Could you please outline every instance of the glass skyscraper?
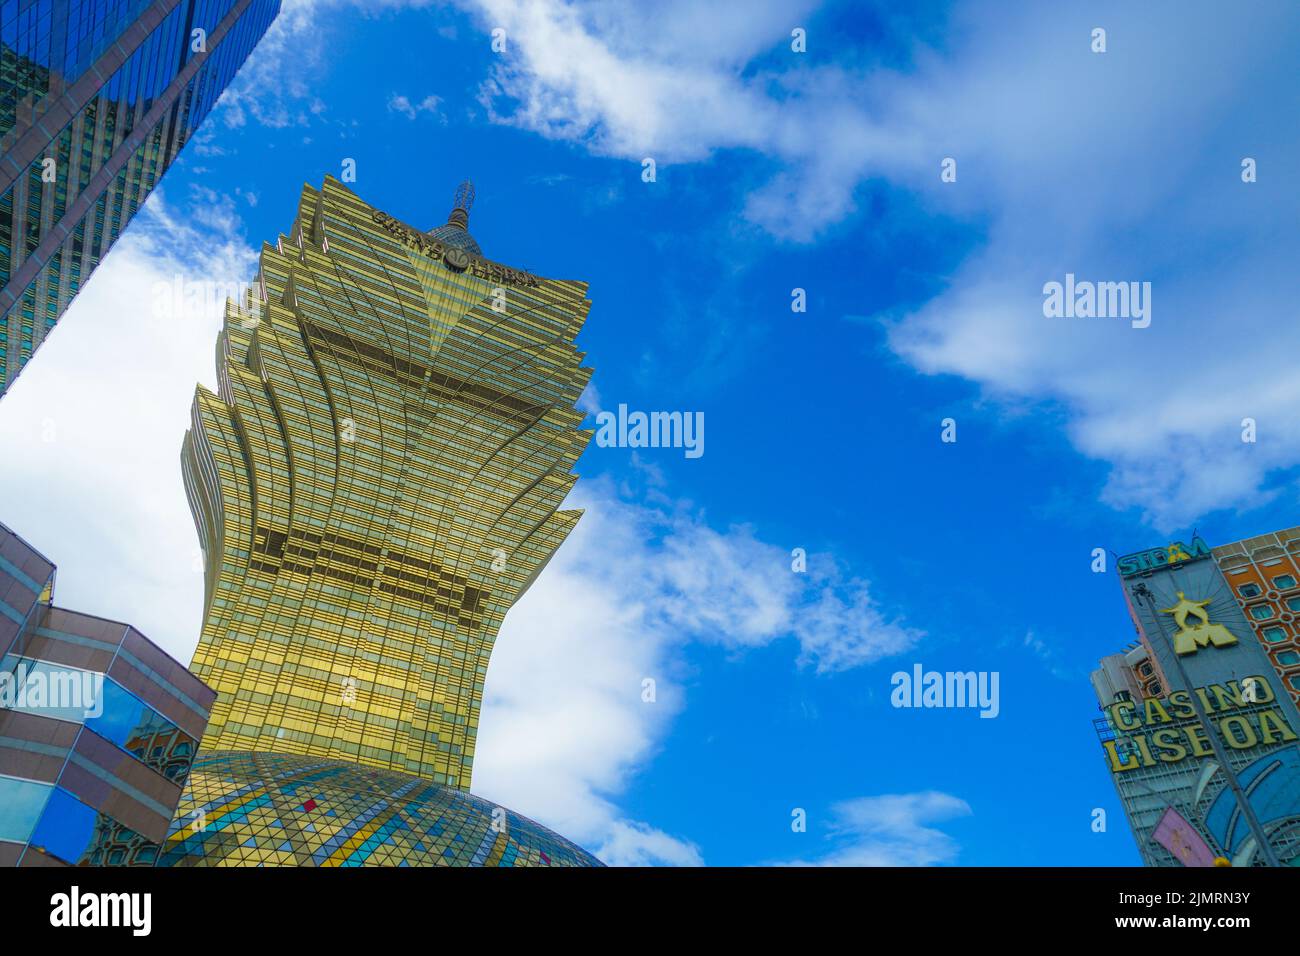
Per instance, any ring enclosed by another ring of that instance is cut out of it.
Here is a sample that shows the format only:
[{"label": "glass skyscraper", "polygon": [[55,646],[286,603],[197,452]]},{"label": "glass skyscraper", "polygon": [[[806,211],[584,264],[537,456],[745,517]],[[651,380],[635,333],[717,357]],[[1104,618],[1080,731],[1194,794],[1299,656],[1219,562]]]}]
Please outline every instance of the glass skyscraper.
[{"label": "glass skyscraper", "polygon": [[220,694],[162,860],[165,864],[386,864],[592,865],[596,858],[546,829],[468,794],[488,656],[505,613],[541,572],[580,516],[559,506],[577,479],[570,470],[591,437],[574,405],[592,373],[573,342],[589,310],[585,283],[542,278],[487,260],[467,228],[473,188],[463,185],[447,224],[430,231],[417,230],[366,204],[338,181],[327,178],[321,190],[305,187],[291,228],[262,250],[259,273],[243,303],[230,303],[218,345],[218,394],[199,387],[182,453],[183,474],[206,560],[205,620],[192,668]]},{"label": "glass skyscraper", "polygon": [[279,11],[280,0],[1,0],[0,5],[0,397],[5,392],[208,113]]}]

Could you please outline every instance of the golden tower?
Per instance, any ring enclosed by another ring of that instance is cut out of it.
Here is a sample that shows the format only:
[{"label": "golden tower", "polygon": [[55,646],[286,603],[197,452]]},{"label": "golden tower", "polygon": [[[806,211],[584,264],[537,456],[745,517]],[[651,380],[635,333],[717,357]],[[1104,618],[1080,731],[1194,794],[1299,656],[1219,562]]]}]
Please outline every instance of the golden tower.
[{"label": "golden tower", "polygon": [[448,224],[423,233],[371,207],[330,177],[319,191],[305,186],[290,233],[263,247],[257,277],[243,303],[229,303],[217,350],[219,393],[198,388],[182,453],[185,483],[206,559],[205,616],[192,669],[219,693],[203,742],[204,751],[254,751],[348,759],[468,790],[484,680],[493,643],[506,611],[529,586],[578,520],[579,512],[557,509],[577,478],[570,470],[590,437],[573,405],[592,374],[573,342],[589,309],[585,283],[542,278],[486,260],[467,230],[472,187],[462,186]]}]

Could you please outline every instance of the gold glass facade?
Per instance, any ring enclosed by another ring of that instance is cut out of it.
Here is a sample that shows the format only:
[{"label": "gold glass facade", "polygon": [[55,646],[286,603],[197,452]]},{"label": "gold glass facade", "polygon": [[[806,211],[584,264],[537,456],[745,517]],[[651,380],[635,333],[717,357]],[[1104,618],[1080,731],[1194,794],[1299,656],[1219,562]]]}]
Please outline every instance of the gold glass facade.
[{"label": "gold glass facade", "polygon": [[246,302],[229,304],[217,351],[219,394],[198,388],[182,453],[184,477],[206,559],[205,618],[192,669],[219,693],[203,742],[204,751],[254,751],[336,758],[415,775],[467,791],[489,653],[504,616],[569,533],[580,512],[557,509],[577,478],[570,470],[591,436],[574,405],[590,376],[573,341],[590,307],[585,283],[544,279],[483,260],[457,211],[448,227],[424,234],[372,208],[335,179],[304,188],[292,229],[262,249],[259,273]]}]

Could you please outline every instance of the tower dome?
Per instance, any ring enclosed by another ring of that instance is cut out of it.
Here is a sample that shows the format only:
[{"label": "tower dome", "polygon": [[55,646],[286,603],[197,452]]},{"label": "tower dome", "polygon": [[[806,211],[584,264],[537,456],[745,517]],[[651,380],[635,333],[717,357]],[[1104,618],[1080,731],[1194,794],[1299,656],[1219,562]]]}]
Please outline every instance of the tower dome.
[{"label": "tower dome", "polygon": [[459,248],[472,255],[480,257],[483,255],[481,248],[468,230],[469,212],[475,197],[475,190],[471,180],[464,180],[457,189],[454,206],[446,223],[429,231],[426,236],[446,245]]},{"label": "tower dome", "polygon": [[355,866],[595,867],[604,866],[595,856],[538,823],[467,792],[408,774],[314,756],[228,751],[199,754],[156,865],[161,867],[290,865],[320,867]]}]

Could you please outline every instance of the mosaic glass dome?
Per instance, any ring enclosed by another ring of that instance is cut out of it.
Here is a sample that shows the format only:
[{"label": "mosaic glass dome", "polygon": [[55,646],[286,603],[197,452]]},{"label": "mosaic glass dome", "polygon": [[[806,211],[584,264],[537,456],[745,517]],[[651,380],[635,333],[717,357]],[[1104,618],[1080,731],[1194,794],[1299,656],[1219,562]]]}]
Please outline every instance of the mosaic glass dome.
[{"label": "mosaic glass dome", "polygon": [[319,757],[262,753],[212,752],[197,757],[174,821],[157,859],[160,866],[602,866],[597,858],[547,828],[478,797],[415,776]]},{"label": "mosaic glass dome", "polygon": [[478,243],[468,231],[469,212],[474,202],[475,190],[471,181],[465,180],[457,189],[454,206],[445,225],[430,230],[427,234],[430,238],[449,246],[459,248],[474,256],[482,257],[482,251]]},{"label": "mosaic glass dome", "polygon": [[431,229],[426,235],[442,244],[462,249],[474,256],[482,257],[483,253],[480,246],[470,233],[465,229],[452,224],[448,224]]}]

